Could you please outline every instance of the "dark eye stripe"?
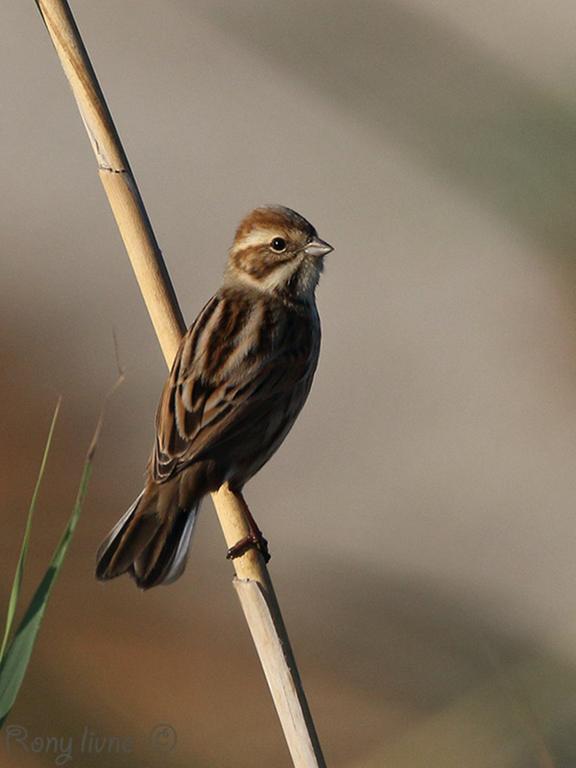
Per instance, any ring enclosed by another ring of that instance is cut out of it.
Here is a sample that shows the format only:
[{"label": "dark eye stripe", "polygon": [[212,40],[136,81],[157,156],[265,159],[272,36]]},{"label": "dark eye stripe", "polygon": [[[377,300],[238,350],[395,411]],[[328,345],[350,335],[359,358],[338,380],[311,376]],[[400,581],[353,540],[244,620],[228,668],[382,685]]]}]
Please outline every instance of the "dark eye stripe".
[{"label": "dark eye stripe", "polygon": [[267,277],[275,270],[293,259],[295,254],[288,252],[281,255],[276,254],[272,257],[268,250],[268,244],[263,247],[258,248],[251,246],[237,252],[233,256],[233,262],[236,267],[256,279],[262,279]]}]

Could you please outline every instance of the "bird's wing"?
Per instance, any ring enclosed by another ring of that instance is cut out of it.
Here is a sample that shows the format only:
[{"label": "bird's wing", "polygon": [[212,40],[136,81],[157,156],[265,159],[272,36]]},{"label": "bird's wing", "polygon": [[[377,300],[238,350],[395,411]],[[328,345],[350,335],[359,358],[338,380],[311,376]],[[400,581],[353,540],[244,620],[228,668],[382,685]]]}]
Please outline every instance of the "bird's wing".
[{"label": "bird's wing", "polygon": [[150,475],[155,482],[165,481],[193,462],[210,457],[236,440],[257,436],[272,409],[281,407],[284,398],[289,398],[296,384],[314,370],[313,349],[301,327],[297,331],[286,322],[280,339],[272,340],[273,333],[254,332],[262,329],[258,324],[266,321],[265,310],[252,303],[243,307],[226,305],[226,300],[217,295],[208,303],[183,339],[161,397],[156,420],[156,440],[149,467]]}]

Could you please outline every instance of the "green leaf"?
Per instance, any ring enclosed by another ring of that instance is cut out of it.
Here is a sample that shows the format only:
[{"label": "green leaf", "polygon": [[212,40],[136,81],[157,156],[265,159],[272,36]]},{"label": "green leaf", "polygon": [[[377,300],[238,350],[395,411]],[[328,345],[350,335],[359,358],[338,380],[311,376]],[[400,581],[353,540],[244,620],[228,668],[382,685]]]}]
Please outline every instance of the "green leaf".
[{"label": "green leaf", "polygon": [[49,597],[64,560],[81,512],[82,506],[85,499],[92,470],[95,444],[95,438],[87,455],[73,511],[62,536],[54,552],[48,568],[33,597],[0,665],[0,728],[2,727],[15,701],[24,678]]},{"label": "green leaf", "polygon": [[[124,379],[124,375],[119,366],[119,377],[104,399],[94,434],[87,452],[79,487],[72,513],[43,578],[36,590],[14,636],[0,660],[0,730],[13,707],[25,676],[37,636],[51,591],[61,569],[84,503],[93,466],[93,461],[102,426],[106,404],[110,398]],[[30,511],[12,593],[8,613],[7,629],[5,633],[4,646],[8,638],[15,611],[21,584],[31,525],[31,513]],[[54,415],[37,484],[31,504],[33,510],[43,474],[59,407],[59,401]]]},{"label": "green leaf", "polygon": [[16,611],[22,583],[28,549],[33,517],[40,489],[44,474],[56,424],[61,404],[61,397],[56,404],[44,451],[36,483],[28,511],[27,520],[20,552],[9,600],[4,635],[0,652],[0,664],[4,656]]}]

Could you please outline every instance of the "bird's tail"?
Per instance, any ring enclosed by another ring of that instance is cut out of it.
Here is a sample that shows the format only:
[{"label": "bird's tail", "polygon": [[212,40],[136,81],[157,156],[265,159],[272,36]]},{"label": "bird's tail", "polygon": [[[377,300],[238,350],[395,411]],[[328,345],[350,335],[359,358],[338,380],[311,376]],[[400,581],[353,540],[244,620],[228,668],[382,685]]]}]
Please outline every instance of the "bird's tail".
[{"label": "bird's tail", "polygon": [[198,513],[199,501],[182,510],[178,503],[178,492],[177,483],[172,490],[169,482],[158,488],[145,488],[103,541],[97,553],[96,577],[100,580],[108,580],[127,572],[134,578],[139,587],[145,589],[162,584],[168,584],[176,580],[184,571],[195,521]]}]

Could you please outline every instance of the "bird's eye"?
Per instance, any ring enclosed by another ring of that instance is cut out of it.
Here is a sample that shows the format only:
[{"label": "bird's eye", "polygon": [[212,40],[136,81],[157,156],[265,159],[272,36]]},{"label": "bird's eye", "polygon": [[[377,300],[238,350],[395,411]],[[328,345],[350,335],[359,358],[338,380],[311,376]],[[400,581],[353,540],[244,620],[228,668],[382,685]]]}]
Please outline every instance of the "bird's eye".
[{"label": "bird's eye", "polygon": [[271,247],[275,252],[280,253],[286,250],[287,245],[285,239],[279,237],[275,237],[271,242]]}]

